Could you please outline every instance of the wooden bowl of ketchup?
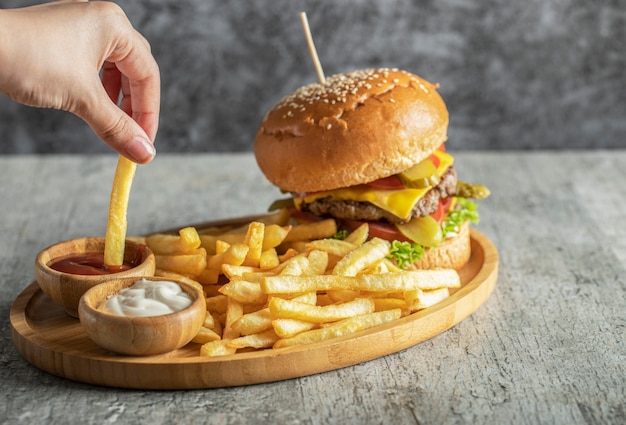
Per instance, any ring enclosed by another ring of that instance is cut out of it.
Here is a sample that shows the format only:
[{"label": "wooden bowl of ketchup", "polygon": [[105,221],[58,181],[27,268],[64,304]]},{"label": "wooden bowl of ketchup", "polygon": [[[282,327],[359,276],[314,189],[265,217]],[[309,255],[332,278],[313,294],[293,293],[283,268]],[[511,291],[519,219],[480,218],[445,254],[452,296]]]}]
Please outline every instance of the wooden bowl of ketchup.
[{"label": "wooden bowl of ketchup", "polygon": [[124,265],[116,268],[108,268],[104,266],[104,247],[105,241],[103,237],[87,237],[60,242],[45,249],[38,254],[35,263],[35,273],[37,282],[43,293],[57,303],[63,306],[68,315],[78,318],[78,307],[81,296],[92,287],[111,280],[128,277],[142,277],[153,276],[155,271],[155,256],[146,245],[130,240],[125,241]]}]

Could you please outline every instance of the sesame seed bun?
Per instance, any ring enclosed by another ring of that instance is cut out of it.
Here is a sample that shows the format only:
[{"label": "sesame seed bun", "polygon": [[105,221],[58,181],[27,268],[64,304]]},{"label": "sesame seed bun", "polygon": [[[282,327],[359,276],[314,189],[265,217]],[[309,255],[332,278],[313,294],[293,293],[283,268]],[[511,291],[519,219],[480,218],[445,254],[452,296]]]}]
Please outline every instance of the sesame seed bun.
[{"label": "sesame seed bun", "polygon": [[447,139],[448,113],[444,102],[436,90],[437,86],[411,73],[394,69],[368,69],[329,77],[323,85],[318,83],[304,86],[282,99],[265,117],[256,134],[254,150],[258,165],[269,181],[285,191],[306,192],[329,190],[366,183],[404,171],[429,155]]}]

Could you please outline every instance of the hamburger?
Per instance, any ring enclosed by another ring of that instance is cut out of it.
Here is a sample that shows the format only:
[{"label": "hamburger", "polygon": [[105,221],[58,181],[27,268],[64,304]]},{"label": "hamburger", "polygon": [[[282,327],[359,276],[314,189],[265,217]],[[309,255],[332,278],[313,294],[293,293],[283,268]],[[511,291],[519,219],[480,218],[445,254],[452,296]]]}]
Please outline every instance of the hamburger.
[{"label": "hamburger", "polygon": [[468,199],[488,196],[488,190],[482,186],[463,183],[457,179],[453,156],[446,151],[448,112],[437,86],[414,74],[401,70],[384,68],[360,70],[331,76],[325,82],[306,85],[283,98],[265,116],[255,136],[254,151],[258,165],[268,180],[290,196],[274,203],[270,209],[291,208],[292,216],[306,221],[334,216],[340,229],[350,231],[365,222],[369,224],[369,236],[385,238],[391,242],[394,261],[402,268],[461,268],[471,256],[469,222],[478,223],[476,204]]}]

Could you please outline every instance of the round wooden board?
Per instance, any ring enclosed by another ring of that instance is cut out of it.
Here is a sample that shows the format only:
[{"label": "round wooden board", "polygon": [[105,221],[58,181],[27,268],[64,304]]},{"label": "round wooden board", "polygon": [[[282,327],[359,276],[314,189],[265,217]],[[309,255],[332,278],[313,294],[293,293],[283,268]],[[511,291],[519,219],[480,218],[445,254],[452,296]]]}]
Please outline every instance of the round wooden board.
[{"label": "round wooden board", "polygon": [[244,353],[214,358],[199,357],[199,344],[191,343],[180,349],[165,355],[146,357],[131,357],[115,355],[99,347],[88,338],[78,320],[67,315],[64,310],[41,292],[36,282],[28,286],[16,299],[11,308],[12,340],[20,354],[33,365],[49,373],[80,382],[115,387],[141,389],[195,389],[247,385],[289,379],[346,367],[400,351],[444,332],[476,311],[489,296],[497,280],[498,254],[495,246],[487,237],[472,228],[471,235],[472,255],[467,265],[460,271],[462,287],[452,293],[449,298],[431,307],[387,324],[351,335],[309,345]]}]

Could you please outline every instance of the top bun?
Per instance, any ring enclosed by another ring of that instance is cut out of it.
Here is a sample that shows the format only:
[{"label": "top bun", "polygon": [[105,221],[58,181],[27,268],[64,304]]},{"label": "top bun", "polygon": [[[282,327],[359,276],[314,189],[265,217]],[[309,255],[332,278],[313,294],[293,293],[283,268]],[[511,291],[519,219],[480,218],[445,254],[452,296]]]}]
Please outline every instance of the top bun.
[{"label": "top bun", "polygon": [[437,87],[416,75],[396,69],[367,69],[328,77],[324,84],[317,83],[304,86],[282,99],[266,116],[256,134],[254,149],[258,165],[269,181],[286,192],[309,192],[335,189],[366,183],[401,172],[427,157],[447,140],[448,114],[444,101],[436,91]]}]

